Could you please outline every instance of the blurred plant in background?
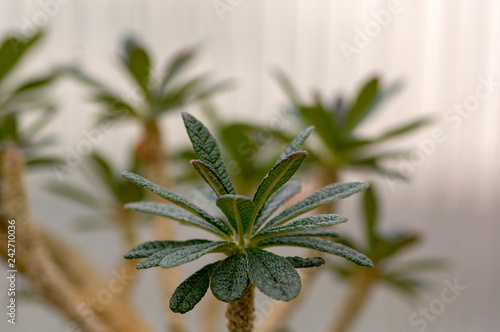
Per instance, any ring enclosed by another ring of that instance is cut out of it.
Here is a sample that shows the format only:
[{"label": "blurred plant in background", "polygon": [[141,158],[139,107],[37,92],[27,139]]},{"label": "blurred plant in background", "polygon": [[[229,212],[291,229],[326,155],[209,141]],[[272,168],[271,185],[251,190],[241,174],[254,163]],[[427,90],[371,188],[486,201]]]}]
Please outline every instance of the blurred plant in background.
[{"label": "blurred plant in background", "polygon": [[[62,73],[58,71],[52,71],[48,74],[22,81],[12,76],[13,72],[43,36],[43,32],[38,32],[31,38],[25,40],[17,37],[9,37],[4,40],[0,48],[0,198],[0,231],[1,253],[5,259],[12,258],[8,255],[7,237],[8,221],[14,219],[16,227],[22,231],[16,233],[16,245],[15,268],[30,280],[34,289],[68,318],[87,331],[108,331],[112,330],[129,331],[148,331],[147,327],[120,296],[115,296],[109,305],[103,307],[96,303],[86,303],[87,299],[93,297],[99,290],[106,289],[108,280],[82,255],[66,241],[40,225],[31,214],[25,182],[25,170],[27,166],[47,165],[58,160],[44,155],[38,151],[51,141],[36,136],[52,118],[55,106],[52,100],[48,99],[47,90]],[[28,112],[42,113],[28,128],[22,128],[20,118],[25,118]],[[88,319],[88,314],[93,315],[94,319]],[[85,304],[86,314],[81,308]]]},{"label": "blurred plant in background", "polygon": [[359,315],[371,292],[372,288],[380,284],[387,285],[395,290],[403,297],[415,298],[419,291],[426,286],[425,280],[419,277],[419,273],[443,269],[445,262],[441,259],[432,258],[397,261],[397,258],[407,250],[421,241],[417,233],[405,229],[397,230],[382,231],[379,216],[379,205],[377,200],[375,187],[371,184],[369,188],[363,193],[364,217],[363,225],[364,229],[364,235],[362,241],[355,241],[343,235],[339,242],[366,253],[373,260],[375,267],[371,271],[354,268],[345,264],[330,264],[331,269],[341,278],[351,283],[351,287],[347,297],[343,302],[340,312],[336,314],[331,331],[336,332],[346,332]]},{"label": "blurred plant in background", "polygon": [[[85,302],[107,287],[111,277],[103,275],[79,250],[37,223],[31,215],[25,184],[25,168],[61,162],[42,150],[56,141],[43,131],[54,117],[56,106],[49,90],[63,74],[74,78],[90,91],[92,100],[101,106],[98,122],[131,121],[142,130],[138,140],[129,150],[127,170],[142,174],[161,186],[181,185],[194,180],[195,170],[175,167],[188,159],[197,159],[191,151],[179,149],[168,151],[165,134],[160,128],[165,115],[194,104],[202,104],[222,150],[231,157],[227,162],[229,174],[235,179],[234,186],[240,193],[250,194],[273,164],[277,150],[287,145],[293,139],[287,132],[244,121],[219,121],[220,117],[208,101],[214,95],[230,87],[230,81],[214,82],[207,73],[190,76],[186,75],[194,60],[195,49],[186,49],[176,53],[158,72],[149,52],[137,40],[130,38],[124,42],[120,56],[125,75],[130,81],[130,89],[124,92],[93,77],[78,67],[66,67],[38,75],[27,74],[28,78],[22,80],[18,72],[21,63],[44,36],[41,31],[28,39],[8,37],[0,45],[0,217],[0,245],[6,249],[7,220],[14,218],[23,232],[19,234],[16,261],[19,271],[24,273],[44,298],[80,327],[88,331],[146,331],[151,330],[129,303],[127,296],[135,283],[131,279],[107,306]],[[396,140],[428,123],[429,119],[419,119],[387,131],[374,137],[363,137],[359,130],[390,96],[400,89],[399,83],[382,89],[377,78],[367,81],[351,101],[339,96],[332,104],[324,100],[316,91],[311,102],[303,101],[283,73],[278,72],[276,76],[290,100],[290,111],[302,121],[300,125],[315,126],[321,146],[313,145],[305,169],[317,174],[317,185],[321,187],[340,180],[343,170],[364,168],[388,176],[401,178],[402,174],[385,167],[387,162],[405,153],[384,148],[391,138]],[[376,197],[372,190],[365,195],[365,239],[360,243],[344,238],[345,242],[368,253],[377,265],[373,273],[337,265],[331,269],[352,282],[348,309],[341,314],[337,324],[347,326],[356,318],[371,289],[380,283],[388,284],[407,294],[415,294],[420,284],[414,277],[414,273],[442,265],[439,261],[429,260],[411,262],[392,267],[392,260],[404,249],[419,240],[413,232],[381,232],[377,220]],[[50,191],[84,206],[92,212],[81,225],[112,225],[123,235],[123,244],[128,249],[138,243],[135,235],[138,224],[133,212],[123,209],[123,204],[155,197],[117,176],[121,172],[115,163],[116,157],[95,152],[87,159],[88,173],[83,173],[88,181],[87,190],[68,177],[62,182],[53,182],[47,187]],[[276,306],[273,314],[259,327],[259,331],[279,331],[286,325],[294,300],[283,307]],[[177,240],[172,224],[152,216],[154,237]],[[166,305],[179,282],[174,270],[160,275]],[[165,320],[171,332],[189,331],[181,316],[165,311]],[[215,309],[211,304],[202,324],[206,331],[217,331]],[[136,270],[130,261],[125,261],[116,268],[133,277]],[[94,318],[90,319],[78,309],[83,303]],[[210,201],[214,198],[202,187],[198,192]],[[363,280],[364,291],[361,297],[356,291]],[[322,213],[332,213],[332,205],[322,209]],[[307,274],[302,284],[307,288]],[[7,259],[7,250],[0,253]]]},{"label": "blurred plant in background", "polygon": [[[179,52],[170,59],[163,70],[159,74],[156,70],[149,51],[133,38],[128,38],[124,42],[120,56],[122,66],[131,83],[131,93],[121,93],[87,74],[79,68],[73,67],[65,69],[69,74],[90,89],[93,101],[102,107],[99,121],[130,121],[141,128],[142,133],[133,150],[134,170],[142,173],[155,182],[165,186],[173,182],[170,164],[170,155],[166,150],[166,138],[160,128],[161,117],[188,105],[204,101],[218,93],[227,90],[231,85],[231,81],[211,82],[208,72],[185,79],[183,74],[193,62],[195,55],[195,49],[186,49]],[[121,179],[115,179],[115,174],[110,174],[112,171],[102,157],[97,162],[106,176],[108,187],[115,196],[115,201],[124,203],[121,191],[115,186],[129,186]],[[171,223],[166,223],[156,216],[152,216],[154,236],[163,239],[176,239],[176,231]],[[178,280],[178,272],[160,273],[164,296],[164,303],[168,302]],[[165,310],[166,316],[165,320],[171,331],[186,331],[187,327],[182,317]],[[129,247],[136,244],[132,236],[136,231],[132,223],[127,221],[126,242]],[[130,212],[126,212],[120,207],[116,208],[121,212],[128,220]],[[128,266],[131,270],[134,266],[128,262]]]},{"label": "blurred plant in background", "polygon": [[[404,156],[407,152],[390,150],[384,146],[390,140],[400,139],[403,135],[408,134],[430,123],[430,119],[422,118],[395,127],[373,137],[365,137],[359,134],[359,128],[382,109],[383,102],[400,90],[402,84],[396,83],[384,88],[380,86],[379,78],[375,77],[365,81],[355,96],[350,100],[343,96],[338,96],[331,102],[325,101],[319,91],[314,91],[310,103],[303,100],[288,77],[281,70],[275,70],[274,76],[289,100],[289,109],[292,114],[296,115],[302,124],[313,125],[318,136],[321,146],[314,146],[309,149],[318,157],[312,169],[317,175],[319,187],[339,181],[344,170],[366,170],[390,177],[405,179],[404,175],[385,166],[386,162]],[[259,332],[266,332],[279,331],[285,329],[286,319],[297,304],[297,300],[289,303],[279,305],[272,316],[259,328]],[[310,270],[303,274],[305,288],[311,281],[316,271]],[[331,204],[322,209],[322,213],[332,213],[335,209],[335,205]],[[359,287],[353,282],[353,289]],[[367,272],[367,275],[375,272]],[[344,311],[343,317],[347,316]]]},{"label": "blurred plant in background", "polygon": [[[46,165],[58,160],[57,158],[41,154],[39,150],[55,142],[51,136],[39,137],[40,133],[55,115],[55,106],[53,101],[47,97],[47,91],[61,74],[54,69],[48,73],[25,79],[21,79],[14,75],[19,70],[19,66],[43,37],[44,33],[40,31],[28,40],[23,40],[14,36],[6,38],[2,43],[0,49],[0,142],[13,142],[21,151],[28,167]],[[19,118],[24,117],[37,117],[28,127],[20,128]]]}]

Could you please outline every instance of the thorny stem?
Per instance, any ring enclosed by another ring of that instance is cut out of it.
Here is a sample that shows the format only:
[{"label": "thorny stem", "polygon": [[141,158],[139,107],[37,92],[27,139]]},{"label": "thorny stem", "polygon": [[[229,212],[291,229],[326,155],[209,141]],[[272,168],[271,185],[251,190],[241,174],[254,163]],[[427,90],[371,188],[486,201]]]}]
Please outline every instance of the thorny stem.
[{"label": "thorny stem", "polygon": [[229,332],[251,332],[253,329],[253,323],[255,318],[254,311],[254,285],[250,284],[249,288],[243,297],[238,300],[234,301],[228,303],[227,307],[226,316],[228,318],[228,322],[227,326]]}]

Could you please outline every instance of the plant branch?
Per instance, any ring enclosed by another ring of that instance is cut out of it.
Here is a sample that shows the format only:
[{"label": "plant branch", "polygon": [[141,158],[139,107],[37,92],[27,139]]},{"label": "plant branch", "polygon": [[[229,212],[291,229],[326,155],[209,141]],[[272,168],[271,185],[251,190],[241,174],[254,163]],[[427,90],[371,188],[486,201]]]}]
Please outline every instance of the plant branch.
[{"label": "plant branch", "polygon": [[234,301],[228,303],[227,307],[226,316],[228,319],[228,323],[227,327],[229,332],[251,332],[253,329],[253,323],[255,318],[254,311],[254,285],[251,283],[245,295],[241,299]]}]

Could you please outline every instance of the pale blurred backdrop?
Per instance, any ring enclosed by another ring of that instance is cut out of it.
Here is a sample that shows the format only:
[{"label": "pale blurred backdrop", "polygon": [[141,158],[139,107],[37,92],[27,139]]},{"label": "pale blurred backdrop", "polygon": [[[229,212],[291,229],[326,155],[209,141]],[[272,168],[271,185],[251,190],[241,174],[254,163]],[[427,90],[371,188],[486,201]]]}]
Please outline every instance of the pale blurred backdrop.
[{"label": "pale blurred backdrop", "polygon": [[[427,327],[426,331],[498,331],[500,303],[500,240],[500,25],[500,1],[409,1],[296,1],[232,0],[209,1],[55,0],[23,1],[1,0],[0,5],[0,34],[26,29],[40,12],[47,13],[47,37],[23,70],[39,72],[59,64],[76,63],[97,77],[126,91],[128,85],[119,67],[117,55],[121,41],[129,32],[141,39],[155,55],[154,61],[161,64],[179,48],[198,44],[201,50],[194,71],[210,70],[218,78],[235,78],[236,88],[215,98],[216,103],[227,118],[243,118],[270,125],[270,116],[277,113],[286,102],[286,98],[270,75],[271,69],[279,66],[289,75],[305,98],[316,87],[329,97],[336,93],[352,94],[369,75],[379,74],[387,84],[399,79],[404,81],[405,89],[385,105],[385,111],[364,128],[367,133],[426,114],[436,116],[434,124],[409,138],[404,146],[412,150],[421,149],[418,142],[428,141],[437,127],[447,135],[429,154],[415,162],[409,183],[393,183],[372,174],[350,174],[343,179],[376,180],[382,193],[384,227],[401,226],[413,228],[424,236],[424,243],[410,255],[448,257],[450,264],[446,271],[428,275],[433,286],[411,306],[384,288],[378,288],[353,331],[418,331],[409,322],[409,315],[440,297],[444,280],[455,280],[468,287]],[[69,219],[83,209],[46,193],[42,186],[55,175],[46,171],[33,173],[29,178],[34,213],[41,222],[66,235],[106,272],[122,254],[118,236],[109,231],[77,232]],[[83,132],[92,125],[98,108],[87,101],[85,90],[65,81],[54,92],[61,110],[53,126],[61,140],[56,152],[64,156],[64,148],[74,146],[83,139]],[[345,286],[324,270],[314,288],[290,323],[291,331],[324,331],[330,324],[334,310],[340,305]],[[63,332],[67,320],[40,300],[20,299],[18,322],[14,329],[1,318],[0,331]],[[133,302],[157,331],[162,331],[162,307],[154,287],[155,271],[142,271]],[[113,154],[120,163],[125,149],[137,136],[136,129],[123,124],[108,131],[98,149]],[[352,198],[341,204],[341,212],[352,220],[341,231],[355,233],[359,228],[356,198]],[[171,145],[187,141],[177,113],[168,116],[167,134]],[[394,10],[382,27],[363,40],[357,35],[374,21],[374,14],[389,8]],[[482,100],[475,98],[478,86],[489,80],[490,84],[479,90],[491,92]],[[195,331],[198,308],[187,316]],[[6,278],[0,278],[0,298],[6,296]],[[471,110],[460,115],[451,111],[455,104]],[[199,264],[191,263],[182,273],[193,272]],[[348,55],[349,46],[361,46]],[[183,228],[184,238],[191,231]],[[224,4],[225,12],[216,3]],[[197,108],[188,108],[196,114]]]}]

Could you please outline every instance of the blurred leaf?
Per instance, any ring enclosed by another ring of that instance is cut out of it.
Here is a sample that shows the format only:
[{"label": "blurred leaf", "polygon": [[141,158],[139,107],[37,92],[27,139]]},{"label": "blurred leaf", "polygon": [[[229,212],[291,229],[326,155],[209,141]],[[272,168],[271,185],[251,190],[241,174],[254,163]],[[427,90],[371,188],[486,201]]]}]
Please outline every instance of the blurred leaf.
[{"label": "blurred leaf", "polygon": [[284,72],[279,69],[272,70],[272,74],[279,84],[284,92],[288,97],[293,104],[297,106],[301,104],[299,94],[298,94],[289,78],[286,76]]},{"label": "blurred leaf", "polygon": [[37,33],[27,40],[23,40],[19,38],[14,37],[10,37],[4,40],[3,44],[0,47],[0,82],[13,70],[15,66],[22,58],[29,49],[34,45],[43,37],[43,31],[38,31]]},{"label": "blurred leaf", "polygon": [[351,131],[359,122],[362,117],[362,115],[367,109],[370,104],[375,99],[378,89],[378,78],[373,78],[366,83],[358,94],[356,100],[349,110],[347,114],[345,122],[343,127],[346,132]]},{"label": "blurred leaf", "polygon": [[368,244],[371,251],[372,250],[377,239],[376,229],[378,220],[378,208],[375,193],[372,183],[364,192],[364,205],[365,219],[366,235],[368,240]]},{"label": "blurred leaf", "polygon": [[402,82],[396,82],[387,88],[382,91],[379,91],[374,99],[367,107],[363,113],[359,116],[358,121],[358,125],[363,121],[376,110],[377,110],[384,101],[395,94],[400,91],[403,86]]},{"label": "blurred leaf", "polygon": [[303,118],[307,120],[309,124],[313,125],[315,127],[316,131],[322,139],[323,143],[329,148],[331,152],[335,154],[338,149],[339,141],[338,131],[338,127],[333,115],[328,112],[319,104],[317,104],[316,107],[300,107],[299,111]]},{"label": "blurred leaf", "polygon": [[102,210],[107,204],[97,197],[87,191],[82,189],[78,186],[66,183],[60,183],[52,182],[47,185],[46,188],[49,191],[53,193],[61,196],[74,202],[84,206],[95,211]]},{"label": "blurred leaf", "polygon": [[150,75],[150,65],[151,67],[149,56],[146,50],[142,47],[141,47],[137,41],[130,37],[124,42],[124,49],[125,53],[122,57],[122,60],[125,66],[136,82],[142,89],[146,97],[149,97],[149,91],[148,91]]},{"label": "blurred leaf", "polygon": [[418,129],[431,123],[432,121],[428,118],[421,118],[423,119],[416,120],[391,130],[374,139],[373,142],[376,143],[383,142],[385,141],[413,131]]},{"label": "blurred leaf", "polygon": [[194,58],[195,54],[195,49],[184,49],[176,54],[173,58],[168,64],[164,72],[164,76],[160,86],[159,93],[160,91],[159,97],[161,98],[168,84],[184,69],[185,69],[189,62]]}]

